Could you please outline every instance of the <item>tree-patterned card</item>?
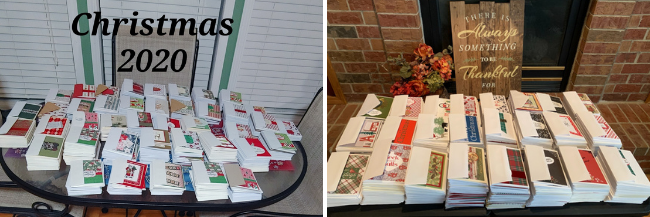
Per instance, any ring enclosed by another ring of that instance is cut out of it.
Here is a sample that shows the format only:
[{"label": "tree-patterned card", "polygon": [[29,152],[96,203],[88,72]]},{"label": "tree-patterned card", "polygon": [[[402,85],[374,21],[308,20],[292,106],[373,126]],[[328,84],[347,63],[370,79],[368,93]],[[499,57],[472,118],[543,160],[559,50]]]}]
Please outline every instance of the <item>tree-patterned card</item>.
[{"label": "tree-patterned card", "polygon": [[237,103],[242,103],[242,98],[241,93],[232,91],[230,91],[230,101]]},{"label": "tree-patterned card", "polygon": [[179,188],[184,188],[184,185],[182,167],[179,165],[174,164],[170,163],[165,163],[166,177],[165,175],[166,180],[164,185]]},{"label": "tree-patterned card", "polygon": [[94,184],[101,183],[104,181],[103,174],[103,166],[101,160],[82,160],[82,165],[84,184]]},{"label": "tree-patterned card", "polygon": [[361,184],[363,176],[365,173],[367,165],[369,161],[369,155],[355,154],[350,154],[347,160],[340,178],[338,185],[334,191],[327,193],[342,194],[356,194],[360,192]]},{"label": "tree-patterned card", "polygon": [[61,151],[63,144],[63,138],[46,136],[42,144],[38,155],[41,156],[54,158],[58,158],[59,155]]},{"label": "tree-patterned card", "polygon": [[42,106],[28,103],[26,103],[23,107],[18,116],[19,118],[30,119],[34,119],[39,112]]},{"label": "tree-patterned card", "polygon": [[129,107],[135,109],[139,110],[143,110],[144,108],[144,99],[136,97],[130,97],[130,103]]},{"label": "tree-patterned card", "polygon": [[276,136],[282,147],[282,149],[291,151],[295,151],[296,149],[293,143],[289,138],[287,134],[279,133],[275,133]]},{"label": "tree-patterned card", "polygon": [[139,127],[153,127],[151,114],[147,112],[137,112]]},{"label": "tree-patterned card", "polygon": [[227,183],[226,178],[220,165],[216,163],[208,162],[204,162],[207,174],[211,183]]},{"label": "tree-patterned card", "polygon": [[430,157],[427,177],[427,181],[425,186],[441,190],[444,182],[446,181],[445,176],[447,173],[445,165],[447,162],[447,155],[443,153],[432,151]]}]

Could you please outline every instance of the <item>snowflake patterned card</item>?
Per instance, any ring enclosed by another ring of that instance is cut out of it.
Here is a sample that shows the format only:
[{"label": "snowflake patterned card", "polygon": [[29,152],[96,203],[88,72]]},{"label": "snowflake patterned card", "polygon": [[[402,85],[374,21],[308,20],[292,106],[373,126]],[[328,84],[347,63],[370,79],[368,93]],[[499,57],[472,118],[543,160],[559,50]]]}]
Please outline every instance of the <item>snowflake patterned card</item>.
[{"label": "snowflake patterned card", "polygon": [[390,181],[399,182],[404,182],[409,162],[410,153],[412,148],[410,145],[396,144],[391,144],[390,148],[385,165],[384,170],[382,175],[371,178],[373,180]]},{"label": "snowflake patterned card", "polygon": [[496,107],[498,111],[502,113],[510,113],[507,105],[507,101],[505,96],[503,95],[493,95],[493,97],[495,104],[495,109]]},{"label": "snowflake patterned card", "polygon": [[383,123],[383,120],[373,119],[365,119],[364,122],[358,135],[358,137],[354,145],[354,146],[361,147],[372,147],[379,134],[379,132]]},{"label": "snowflake patterned card", "polygon": [[144,189],[145,187],[145,178],[147,169],[147,165],[137,162],[129,160],[127,160],[126,166],[125,170],[126,170],[125,176],[121,184],[125,186],[133,187],[135,188]]},{"label": "snowflake patterned card", "polygon": [[104,170],[101,160],[83,160],[82,163],[82,168],[84,184],[96,184],[104,182],[103,172]]},{"label": "snowflake patterned card", "polygon": [[340,177],[337,185],[335,190],[328,192],[330,194],[357,194],[360,192],[361,188],[362,179],[365,173],[367,165],[369,161],[370,156],[361,154],[350,154],[347,159],[343,167],[343,172]]}]

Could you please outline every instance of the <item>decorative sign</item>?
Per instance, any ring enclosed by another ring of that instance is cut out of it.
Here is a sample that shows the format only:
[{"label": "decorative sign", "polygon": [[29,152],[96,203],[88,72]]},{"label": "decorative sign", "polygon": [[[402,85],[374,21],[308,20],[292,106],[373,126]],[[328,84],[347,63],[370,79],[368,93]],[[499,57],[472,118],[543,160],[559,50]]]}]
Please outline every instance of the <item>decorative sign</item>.
[{"label": "decorative sign", "polygon": [[454,1],[450,2],[454,60],[456,73],[456,87],[457,93],[476,96],[480,93],[489,92],[500,95],[508,95],[509,90],[520,90],[523,47],[523,38],[524,0],[511,0],[511,3],[498,3],[482,1],[478,4],[466,4],[462,1]]}]

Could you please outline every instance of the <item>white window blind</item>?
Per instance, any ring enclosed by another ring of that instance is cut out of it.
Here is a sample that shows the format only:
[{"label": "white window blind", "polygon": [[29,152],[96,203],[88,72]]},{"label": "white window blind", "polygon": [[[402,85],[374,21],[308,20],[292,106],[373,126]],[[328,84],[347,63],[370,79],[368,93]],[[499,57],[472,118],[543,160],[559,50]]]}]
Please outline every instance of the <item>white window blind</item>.
[{"label": "white window blind", "polygon": [[44,98],[50,88],[72,89],[72,85],[77,82],[72,51],[70,25],[66,0],[0,0],[0,97],[7,98]]},{"label": "white window blind", "polygon": [[236,47],[243,55],[235,61],[240,61],[239,68],[232,70],[229,87],[243,93],[244,99],[253,104],[266,107],[268,111],[277,117],[286,120],[299,121],[318,90],[323,86],[323,65],[322,8],[322,1],[284,0],[256,0],[244,38],[245,42],[243,47]]},{"label": "white window blind", "polygon": [[[173,18],[183,18],[188,19],[193,17],[196,21],[196,28],[198,28],[201,22],[207,18],[212,18],[218,21],[220,10],[221,0],[115,0],[100,0],[100,6],[102,14],[102,18],[107,18],[110,22],[109,30],[112,32],[114,22],[112,18],[138,18],[138,27],[143,18],[151,18],[155,20],[164,15],[166,19]],[[199,41],[199,48],[197,58],[194,82],[194,86],[207,89],[208,85],[214,49],[215,36],[196,34]],[[112,38],[109,36],[103,36],[103,43],[105,75],[106,83],[112,84]],[[171,22],[166,20],[164,28],[170,28]],[[159,22],[155,21],[151,26],[157,28]],[[133,11],[138,11],[138,16],[133,16]]]}]

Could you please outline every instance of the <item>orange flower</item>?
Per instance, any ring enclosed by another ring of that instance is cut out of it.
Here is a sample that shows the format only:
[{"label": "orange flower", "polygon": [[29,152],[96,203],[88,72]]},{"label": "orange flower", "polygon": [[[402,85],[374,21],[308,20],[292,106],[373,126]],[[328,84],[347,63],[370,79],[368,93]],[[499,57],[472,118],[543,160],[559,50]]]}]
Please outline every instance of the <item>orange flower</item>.
[{"label": "orange flower", "polygon": [[420,43],[418,49],[417,47],[414,51],[414,54],[422,58],[422,59],[426,59],[434,55],[433,51],[431,47],[423,43]]},{"label": "orange flower", "polygon": [[444,59],[449,63],[447,64],[453,64],[453,58],[448,54],[445,55],[441,58]]},{"label": "orange flower", "polygon": [[430,92],[427,85],[420,80],[412,80],[407,83],[407,86],[410,86],[409,96],[416,97],[425,95]]},{"label": "orange flower", "polygon": [[443,58],[438,60],[433,63],[433,69],[439,72],[443,80],[446,81],[450,79],[451,77],[451,71],[452,71],[449,64],[445,58],[443,56]]}]

